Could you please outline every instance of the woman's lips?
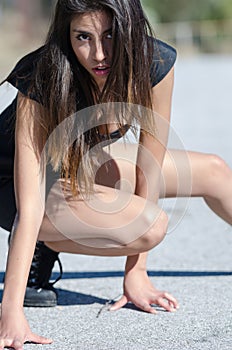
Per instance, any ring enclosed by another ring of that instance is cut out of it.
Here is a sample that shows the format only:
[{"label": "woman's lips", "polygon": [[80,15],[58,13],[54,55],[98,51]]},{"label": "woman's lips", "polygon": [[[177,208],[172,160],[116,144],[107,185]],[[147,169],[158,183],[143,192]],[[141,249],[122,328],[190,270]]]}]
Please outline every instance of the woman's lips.
[{"label": "woman's lips", "polygon": [[94,73],[98,76],[103,76],[108,75],[110,71],[110,67],[108,66],[100,66],[96,67],[92,69]]}]

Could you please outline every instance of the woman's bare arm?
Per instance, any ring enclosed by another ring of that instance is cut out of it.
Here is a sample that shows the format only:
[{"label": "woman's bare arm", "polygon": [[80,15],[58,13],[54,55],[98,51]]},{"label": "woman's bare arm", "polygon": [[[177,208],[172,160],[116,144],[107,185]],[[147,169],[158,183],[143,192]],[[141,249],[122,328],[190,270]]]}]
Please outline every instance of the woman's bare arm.
[{"label": "woman's bare arm", "polygon": [[[172,69],[166,77],[156,86],[152,89],[153,99],[153,109],[157,116],[156,121],[157,139],[147,133],[143,133],[140,140],[142,147],[138,150],[136,181],[136,194],[149,200],[157,202],[159,195],[159,184],[162,166],[167,146],[170,117],[174,75],[174,69]],[[178,302],[173,296],[168,293],[159,291],[153,287],[146,273],[146,267],[147,253],[143,253],[135,256],[129,256],[126,263],[124,285],[124,294],[120,300],[114,304],[111,310],[116,310],[124,306],[127,302],[131,301],[141,309],[147,312],[156,313],[150,304],[158,304],[163,307],[168,311],[174,311],[178,306]],[[147,150],[154,159],[156,161],[152,164],[146,156]]]},{"label": "woman's bare arm", "polygon": [[136,188],[135,193],[140,196],[152,201],[157,201],[159,197],[160,178],[162,166],[166,150],[168,139],[170,119],[171,109],[174,74],[174,68],[173,68],[160,83],[152,89],[152,99],[155,122],[156,127],[155,136],[148,133],[141,133],[140,142],[141,147],[139,147],[138,151],[136,175]]},{"label": "woman's bare arm", "polygon": [[[21,349],[23,343],[29,340],[37,342],[49,342],[44,338],[39,337],[32,334],[23,314],[23,303],[28,276],[36,242],[39,230],[44,214],[44,185],[41,181],[40,158],[34,149],[32,133],[33,125],[30,121],[38,110],[37,103],[19,94],[18,99],[17,117],[15,135],[15,189],[17,208],[17,219],[12,237],[8,256],[6,273],[4,290],[1,308],[0,339],[6,346],[10,346],[16,349]],[[3,342],[7,340],[11,339],[12,345]]]}]

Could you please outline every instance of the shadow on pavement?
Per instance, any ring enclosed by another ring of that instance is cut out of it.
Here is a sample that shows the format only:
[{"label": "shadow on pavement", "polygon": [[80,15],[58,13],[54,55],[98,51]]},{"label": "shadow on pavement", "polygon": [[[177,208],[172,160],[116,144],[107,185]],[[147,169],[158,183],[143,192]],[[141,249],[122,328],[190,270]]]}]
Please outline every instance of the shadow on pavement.
[{"label": "shadow on pavement", "polygon": [[59,306],[76,305],[88,305],[96,303],[99,304],[103,305],[107,303],[109,301],[106,299],[100,298],[93,295],[85,294],[63,289],[56,289],[58,293],[58,304]]},{"label": "shadow on pavement", "polygon": [[[108,306],[109,300],[92,295],[80,293],[73,291],[62,289],[57,289],[58,295],[58,306],[83,305],[89,305],[94,303]],[[222,276],[232,276],[232,271],[148,271],[149,276],[164,277],[199,277]],[[62,279],[84,279],[99,278],[103,278],[124,277],[124,271],[95,271],[91,272],[64,272]],[[124,307],[135,310],[139,311],[133,304],[128,304]],[[0,282],[3,282],[4,272],[0,272]],[[52,278],[56,278],[58,275],[58,273],[53,273]],[[3,292],[1,288],[0,293],[0,300],[1,302]]]},{"label": "shadow on pavement", "polygon": [[[232,271],[179,271],[161,270],[159,271],[148,271],[148,275],[151,277],[199,277],[220,276],[232,276]],[[90,271],[88,272],[64,272],[62,276],[62,279],[77,279],[102,278],[106,278],[121,277],[125,276],[123,271]],[[56,278],[60,275],[56,272],[52,274],[52,278],[56,279]],[[1,277],[1,272],[0,274],[0,279]]]},{"label": "shadow on pavement", "polygon": [[[98,312],[95,317],[99,317],[100,314],[103,309],[107,310],[107,308],[114,302],[111,300],[97,297],[97,296],[81,293],[63,289],[55,289],[58,293],[58,301],[57,305],[60,306],[69,306],[82,305],[86,305],[97,304],[102,305],[98,311]],[[141,309],[137,308],[134,304],[130,303],[127,303],[123,308],[129,309],[140,312],[144,312]],[[160,308],[157,306],[155,306],[156,309],[160,311],[166,312],[165,310]],[[2,299],[2,297],[3,292],[1,289],[0,291],[0,303]]]},{"label": "shadow on pavement", "polygon": [[[157,271],[148,271],[148,275],[151,277],[200,277],[221,276],[232,276],[232,271],[192,271],[184,270],[180,271],[174,270],[161,270]],[[61,279],[82,279],[99,278],[103,278],[124,277],[124,271],[88,271],[84,272],[64,272]],[[58,271],[52,274],[52,279],[56,279],[59,275]],[[0,274],[0,283],[2,283],[4,276],[3,270]]]}]

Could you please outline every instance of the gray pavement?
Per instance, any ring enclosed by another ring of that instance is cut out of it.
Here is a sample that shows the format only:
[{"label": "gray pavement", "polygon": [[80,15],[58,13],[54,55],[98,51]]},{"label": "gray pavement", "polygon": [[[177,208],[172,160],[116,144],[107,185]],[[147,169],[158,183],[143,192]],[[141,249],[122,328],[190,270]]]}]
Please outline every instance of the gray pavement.
[{"label": "gray pavement", "polygon": [[[33,330],[54,339],[54,343],[43,348],[49,350],[81,349],[86,350],[140,350],[144,349],[163,350],[232,350],[232,311],[231,304],[232,290],[231,286],[232,276],[232,228],[210,211],[202,199],[196,198],[187,202],[183,200],[168,200],[163,203],[171,218],[170,229],[164,241],[149,254],[148,269],[152,280],[158,288],[169,291],[178,298],[180,305],[178,312],[172,314],[159,310],[158,315],[150,315],[139,311],[129,305],[117,312],[108,312],[104,306],[108,300],[116,298],[122,291],[124,258],[110,258],[77,256],[66,254],[61,254],[64,270],[63,279],[57,283],[59,294],[58,307],[50,309],[24,309]],[[203,56],[177,61],[176,80],[173,104],[173,126],[187,148],[199,151],[210,152],[220,154],[232,166],[231,146],[232,114],[231,94],[232,88],[232,57],[210,56]],[[7,249],[7,233],[0,230],[0,280],[3,275]],[[42,349],[41,345],[27,345],[24,349],[31,350]],[[186,211],[182,214],[187,204]],[[58,276],[56,271],[54,277]]]}]

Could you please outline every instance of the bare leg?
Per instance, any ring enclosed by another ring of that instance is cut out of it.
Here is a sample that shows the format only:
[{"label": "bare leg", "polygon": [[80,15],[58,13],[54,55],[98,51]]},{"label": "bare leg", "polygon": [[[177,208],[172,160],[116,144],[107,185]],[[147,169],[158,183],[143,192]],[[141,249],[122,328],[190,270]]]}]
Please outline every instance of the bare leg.
[{"label": "bare leg", "polygon": [[167,218],[165,213],[153,203],[127,192],[100,185],[95,185],[96,193],[92,199],[85,201],[80,197],[74,198],[69,193],[64,194],[60,189],[63,185],[62,181],[58,181],[52,190],[48,197],[46,213],[40,231],[39,240],[45,241],[47,246],[56,251],[93,255],[117,256],[134,255],[149,250],[158,244],[163,238],[165,234],[167,226]]},{"label": "bare leg", "polygon": [[[203,197],[208,206],[219,216],[227,222],[232,225],[232,169],[219,157],[215,155],[202,153],[198,152],[177,150],[167,150],[164,160],[162,172],[162,177],[160,189],[160,198],[169,197]],[[136,158],[136,153],[137,145],[130,145],[125,148],[122,144],[118,144],[112,149],[112,153],[120,170],[120,176],[131,185],[132,193],[135,186],[135,173],[134,166]],[[104,172],[100,170],[98,178],[110,185],[107,181],[107,176],[104,180]],[[113,188],[119,179],[114,178]],[[124,153],[124,161],[119,157]],[[120,185],[125,186],[124,183]]]},{"label": "bare leg", "polygon": [[[160,197],[185,197],[198,196],[203,197],[214,212],[228,222],[232,223],[232,171],[221,159],[216,156],[193,152],[178,151],[168,150],[164,160],[160,191]],[[178,308],[178,302],[169,293],[161,292],[155,289],[151,284],[145,270],[147,254],[140,254],[138,260],[142,261],[139,269],[135,269],[135,274],[133,269],[125,274],[124,283],[124,292],[123,296],[119,301],[115,303],[112,309],[116,310],[124,305],[130,300],[144,310],[144,305],[140,305],[137,301],[144,300],[144,295],[149,295],[149,299],[162,306],[168,311],[172,311]],[[134,161],[132,146],[131,150],[133,154],[130,159],[129,153],[125,158],[133,160],[127,162],[120,160],[121,149],[118,153],[119,158],[116,162],[120,171],[124,178],[131,183],[131,189],[135,184],[134,170],[132,165]],[[144,288],[142,297],[140,286],[138,292],[138,280],[141,281]],[[104,174],[99,174],[99,180],[104,181]],[[146,311],[153,312],[148,304]],[[118,179],[114,179],[116,184]],[[126,264],[126,272],[128,267]],[[166,302],[168,300],[168,308]]]},{"label": "bare leg", "polygon": [[[73,238],[68,239],[53,226],[46,216],[41,228],[40,239],[45,241],[48,246],[54,250],[74,253],[115,256],[120,255],[127,255],[137,259],[134,264],[138,264],[138,270],[126,265],[126,273],[124,281],[124,295],[111,309],[116,310],[121,307],[129,300],[139,307],[149,312],[155,312],[148,304],[144,307],[141,303],[144,299],[144,295],[151,301],[163,307],[170,312],[178,308],[178,302],[169,293],[161,292],[154,288],[150,282],[145,269],[147,254],[139,254],[142,252],[146,252],[158,244],[164,236],[167,224],[166,216],[162,212],[157,217],[157,207],[149,201],[148,210],[141,210],[144,206],[144,199],[133,195],[133,190],[135,183],[135,147],[127,148],[128,154],[118,152],[124,155],[123,159],[111,160],[114,176],[110,177],[103,165],[96,177],[98,183],[106,186],[99,185],[99,194],[106,203],[116,195],[121,194],[123,199],[127,190],[127,194],[131,199],[116,215],[103,212],[97,215],[95,210],[82,201],[70,202],[70,206],[80,219],[86,223],[92,220],[92,226],[87,225],[83,231],[83,225],[70,225],[75,228]],[[163,178],[160,189],[160,197],[193,196],[201,196],[215,213],[231,224],[232,220],[232,171],[219,157],[195,152],[173,151],[168,151],[163,164]],[[102,233],[102,226],[105,222],[108,226],[107,236],[112,238],[111,233],[112,227],[116,229],[113,236],[113,243],[117,246],[103,248],[83,245],[75,240],[75,233],[99,233],[98,238],[106,238]],[[126,233],[134,234],[138,227],[140,233],[149,225],[149,229],[141,236],[134,236],[134,240],[124,241]],[[128,225],[128,217],[130,222],[136,223],[136,217],[142,226],[131,225],[129,231],[123,233],[122,228]],[[114,187],[122,188],[125,182],[121,185],[119,181],[122,177],[128,181],[131,186],[125,186],[124,191],[120,190],[115,192]],[[141,296],[141,284],[144,290]],[[157,220],[153,221],[156,215]]]},{"label": "bare leg", "polygon": [[[232,171],[222,159],[214,155],[195,152],[187,152],[191,173],[190,174],[185,151],[170,150],[166,155],[163,167],[163,175],[166,188],[161,190],[161,195],[167,197],[183,196],[203,197],[210,208],[219,216],[227,222],[232,225]],[[182,179],[187,178],[191,175],[191,194],[190,191],[190,185],[188,181],[182,182],[178,177],[178,173]]]}]

